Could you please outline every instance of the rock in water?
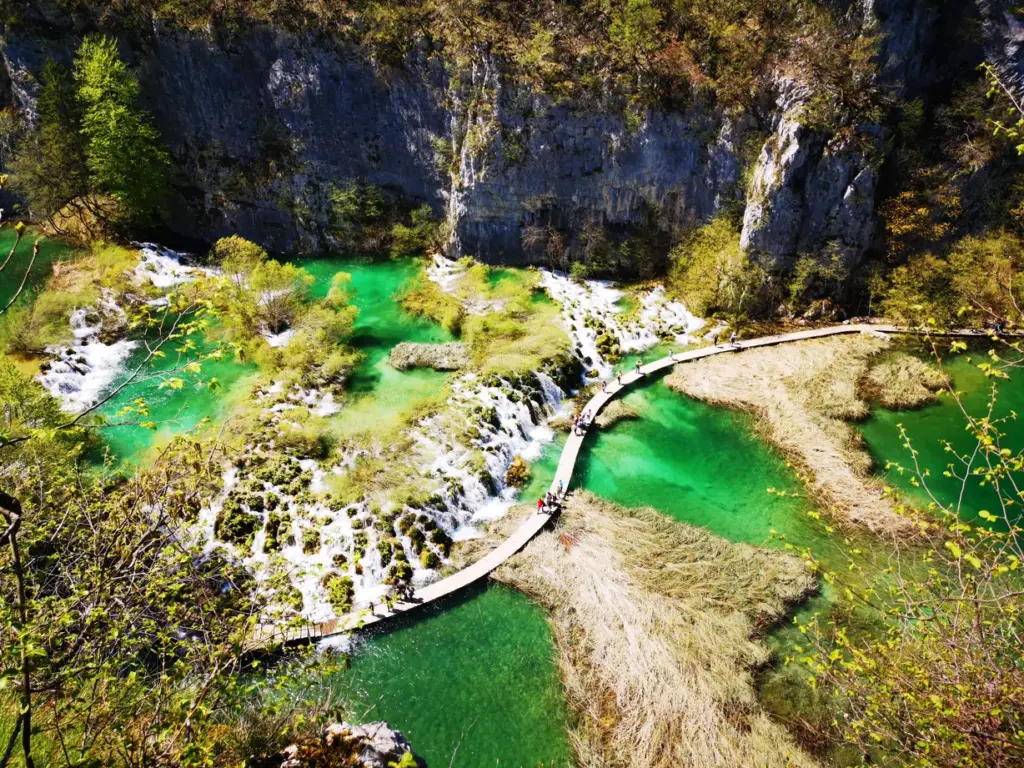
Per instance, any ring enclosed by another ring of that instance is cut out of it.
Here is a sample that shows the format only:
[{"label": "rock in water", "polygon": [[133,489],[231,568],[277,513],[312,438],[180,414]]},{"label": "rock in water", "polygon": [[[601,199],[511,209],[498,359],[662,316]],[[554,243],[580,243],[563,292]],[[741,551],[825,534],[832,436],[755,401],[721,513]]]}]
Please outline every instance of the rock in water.
[{"label": "rock in water", "polygon": [[384,721],[354,726],[344,722],[327,725],[318,744],[291,744],[277,757],[282,762],[256,762],[257,766],[288,768],[388,768],[392,765],[399,765],[403,768],[427,768],[427,762],[414,754],[408,742],[401,733],[393,729]]},{"label": "rock in water", "polygon": [[403,370],[425,367],[440,371],[449,371],[458,370],[467,366],[469,362],[468,346],[463,343],[454,342],[441,344],[430,344],[403,342],[393,348],[389,357],[390,364],[396,369]]}]

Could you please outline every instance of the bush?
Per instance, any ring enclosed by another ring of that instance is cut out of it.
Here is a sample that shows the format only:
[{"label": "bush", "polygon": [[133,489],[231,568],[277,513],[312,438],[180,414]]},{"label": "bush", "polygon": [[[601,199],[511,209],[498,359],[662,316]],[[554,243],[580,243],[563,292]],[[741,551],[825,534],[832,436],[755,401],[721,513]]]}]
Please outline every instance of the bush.
[{"label": "bush", "polygon": [[321,544],[321,535],[319,530],[315,529],[306,529],[302,535],[302,547],[304,554],[309,555],[315,554],[319,551]]},{"label": "bush", "polygon": [[225,501],[215,520],[215,533],[217,538],[245,549],[250,546],[254,537],[259,518],[245,511],[234,498],[229,497]]},{"label": "bush", "polygon": [[39,294],[31,304],[15,306],[4,315],[0,329],[0,340],[9,352],[25,354],[42,354],[49,345],[69,344],[73,338],[69,321],[71,314],[77,309],[89,306],[98,298],[98,292],[90,289],[75,292],[45,290]]},{"label": "bush", "polygon": [[421,552],[420,557],[421,563],[425,569],[436,569],[441,565],[441,561],[437,554],[429,549],[425,549]]},{"label": "bush", "polygon": [[354,596],[354,586],[351,578],[332,572],[325,577],[322,583],[327,592],[328,600],[337,615],[341,616],[348,613],[351,609]]},{"label": "bush", "polygon": [[743,286],[749,282],[746,275],[748,261],[740,246],[738,229],[726,216],[719,216],[698,229],[672,250],[668,279],[668,290],[678,298],[695,314],[705,316],[716,310],[739,312]]},{"label": "bush", "polygon": [[530,476],[530,468],[521,456],[516,456],[506,473],[505,478],[505,483],[510,486],[521,488],[529,482]]}]

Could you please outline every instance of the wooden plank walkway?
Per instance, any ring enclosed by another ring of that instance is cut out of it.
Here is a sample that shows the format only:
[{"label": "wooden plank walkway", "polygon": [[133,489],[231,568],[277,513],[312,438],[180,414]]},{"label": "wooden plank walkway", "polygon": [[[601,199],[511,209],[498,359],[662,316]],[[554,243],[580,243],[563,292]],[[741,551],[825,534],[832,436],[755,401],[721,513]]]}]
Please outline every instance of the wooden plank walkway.
[{"label": "wooden plank walkway", "polygon": [[[310,642],[373,625],[446,597],[482,579],[519,551],[551,521],[553,515],[536,511],[517,528],[507,540],[480,560],[452,575],[417,590],[411,600],[398,601],[390,607],[379,605],[372,613],[364,609],[333,620],[290,629],[263,627],[255,643],[257,647]],[[720,354],[737,352],[742,350],[846,334],[865,333],[882,336],[893,333],[988,337],[987,332],[972,330],[932,331],[871,324],[849,324],[801,331],[700,348],[668,356],[641,366],[639,373],[632,371],[621,374],[621,382],[609,381],[604,391],[598,393],[584,406],[589,418],[588,429],[603,408],[631,385],[652,374],[679,364]],[[586,436],[572,432],[566,440],[550,490],[557,497],[560,488],[568,491],[579,453]]]}]

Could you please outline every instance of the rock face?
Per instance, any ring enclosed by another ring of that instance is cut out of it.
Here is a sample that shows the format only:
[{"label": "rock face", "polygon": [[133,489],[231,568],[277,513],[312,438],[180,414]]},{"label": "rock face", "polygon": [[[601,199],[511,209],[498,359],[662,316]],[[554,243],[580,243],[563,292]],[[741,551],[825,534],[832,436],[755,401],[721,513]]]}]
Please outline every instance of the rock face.
[{"label": "rock face", "polygon": [[[426,761],[416,756],[401,733],[390,728],[384,721],[354,726],[343,722],[330,725],[325,729],[321,742],[316,744],[290,745],[277,759],[261,764],[260,768],[314,768],[388,768],[399,763],[404,768],[426,768]],[[411,756],[412,762],[401,762],[406,754]]]},{"label": "rock face", "polygon": [[744,215],[741,244],[744,249],[769,254],[775,267],[789,268],[798,254],[836,254],[848,266],[855,265],[871,243],[875,225],[874,196],[877,178],[876,169],[882,153],[882,133],[880,129],[867,129],[855,139],[821,135],[801,123],[801,114],[811,95],[807,89],[791,81],[785,81],[778,102],[780,110],[774,121],[772,134],[762,149],[756,165]]},{"label": "rock face", "polygon": [[984,40],[986,58],[996,66],[1007,85],[1013,88],[1018,95],[1024,94],[1024,24],[1024,19],[1019,12],[1019,4],[1006,0],[976,0],[983,20]]},{"label": "rock face", "polygon": [[440,371],[452,371],[461,369],[469,365],[469,353],[467,344],[455,342],[442,344],[427,344],[408,342],[402,342],[392,349],[389,356],[391,366],[399,370],[406,370],[416,368],[430,368]]},{"label": "rock face", "polygon": [[[728,205],[746,205],[742,236],[743,247],[768,257],[769,266],[786,269],[799,254],[836,254],[852,265],[872,243],[877,172],[885,149],[881,130],[866,125],[832,136],[807,127],[802,114],[811,94],[790,78],[779,75],[769,93],[759,95],[759,114],[736,114],[698,103],[684,112],[649,110],[637,124],[590,104],[558,103],[510,82],[486,53],[457,73],[423,42],[401,67],[380,66],[351,48],[321,37],[301,37],[261,27],[222,36],[215,31],[173,32],[158,25],[120,40],[122,51],[140,76],[144,100],[175,160],[174,199],[168,222],[182,235],[209,241],[235,232],[278,252],[323,250],[335,243],[330,201],[332,190],[355,179],[374,184],[414,205],[426,204],[447,221],[448,256],[472,255],[493,263],[570,263],[596,230],[614,243],[632,235],[657,236],[653,259],[664,259],[670,242]],[[848,11],[865,19],[865,27],[879,36],[879,86],[911,99],[936,82],[947,56],[936,55],[943,31],[979,14],[970,0],[950,0],[939,13],[932,0],[862,0]],[[52,4],[34,0],[36,25],[8,33],[0,50],[0,105],[15,104],[32,120],[37,89],[34,77],[48,55],[69,63],[80,33]],[[1008,0],[976,0],[985,20],[986,40],[1008,68],[1021,66],[1017,50],[1024,34]],[[756,143],[764,145],[748,170]]]}]

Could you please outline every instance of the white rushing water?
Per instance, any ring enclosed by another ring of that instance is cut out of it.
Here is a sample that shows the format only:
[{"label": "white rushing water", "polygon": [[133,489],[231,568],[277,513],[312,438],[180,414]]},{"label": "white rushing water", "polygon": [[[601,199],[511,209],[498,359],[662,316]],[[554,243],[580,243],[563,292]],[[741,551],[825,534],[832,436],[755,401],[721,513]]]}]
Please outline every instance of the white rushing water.
[{"label": "white rushing water", "polygon": [[[408,482],[435,500],[430,508],[382,505],[400,518],[405,514],[427,515],[452,541],[480,536],[480,524],[504,515],[515,502],[516,489],[505,486],[504,477],[515,456],[535,461],[555,434],[544,422],[559,412],[564,394],[548,376],[537,373],[526,380],[533,402],[507,379],[493,377],[486,382],[474,374],[465,374],[454,382],[448,407],[411,427],[412,450],[397,454],[398,446],[383,446],[375,458],[396,462],[408,470]],[[314,622],[334,617],[322,580],[332,572],[342,573],[353,580],[355,608],[365,608],[370,601],[379,602],[390,589],[382,583],[389,567],[382,563],[377,543],[383,535],[368,524],[353,528],[353,520],[368,520],[369,504],[365,501],[333,511],[322,499],[299,501],[286,489],[260,481],[259,491],[276,494],[292,519],[285,535],[294,542],[268,554],[263,552],[269,510],[252,511],[261,520],[248,553],[215,539],[216,519],[229,492],[239,483],[239,472],[233,469],[224,475],[224,492],[202,512],[198,526],[209,549],[225,548],[253,569],[258,580],[268,583],[283,573],[302,596],[302,616]],[[287,392],[276,383],[261,394],[263,398],[276,403],[265,410],[280,431],[290,429],[289,414],[296,407],[322,408],[325,397],[295,387]],[[353,470],[364,451],[349,452],[322,464],[308,459],[299,463],[311,476],[309,491],[314,494],[327,490],[329,476],[342,476]],[[423,567],[409,537],[393,529],[386,532],[387,537],[396,539],[406,552],[413,573],[411,582],[418,587],[440,578],[436,570]],[[367,540],[358,571],[353,567],[355,535],[362,534]],[[311,552],[304,551],[303,542],[307,530],[319,533],[319,545]],[[430,549],[443,558],[438,546],[428,545]],[[344,557],[341,567],[335,559]]]},{"label": "white rushing water", "polygon": [[50,346],[45,350],[51,358],[37,378],[50,393],[59,399],[66,410],[76,413],[83,411],[99,402],[103,394],[116,380],[125,361],[129,358],[138,343],[122,339],[111,344],[104,344],[99,338],[102,327],[100,309],[109,314],[124,313],[116,305],[101,299],[93,307],[74,310],[69,321],[74,339],[70,346]]},{"label": "white rushing water", "polygon": [[636,312],[626,313],[621,304],[628,295],[608,281],[573,279],[563,273],[542,270],[542,284],[552,298],[561,303],[565,322],[588,372],[588,378],[607,378],[613,374],[614,366],[599,349],[598,339],[606,334],[613,338],[621,354],[635,353],[651,348],[666,339],[678,344],[687,344],[698,340],[705,329],[705,321],[689,312],[682,303],[668,299],[662,285],[633,294],[632,298],[637,304]]},{"label": "white rushing water", "polygon": [[[73,340],[69,346],[61,345],[47,347],[46,352],[51,358],[37,378],[50,393],[59,399],[66,410],[77,413],[95,405],[118,379],[125,363],[138,346],[138,342],[122,339],[107,344],[100,340],[105,325],[116,327],[124,323],[125,313],[109,293],[105,292],[92,306],[74,309],[69,320]],[[163,291],[194,279],[198,274],[211,272],[182,264],[179,254],[152,244],[136,244],[140,250],[139,261],[133,272],[135,284],[142,286],[148,283]],[[146,301],[149,306],[161,306],[166,303],[166,296]]]}]

